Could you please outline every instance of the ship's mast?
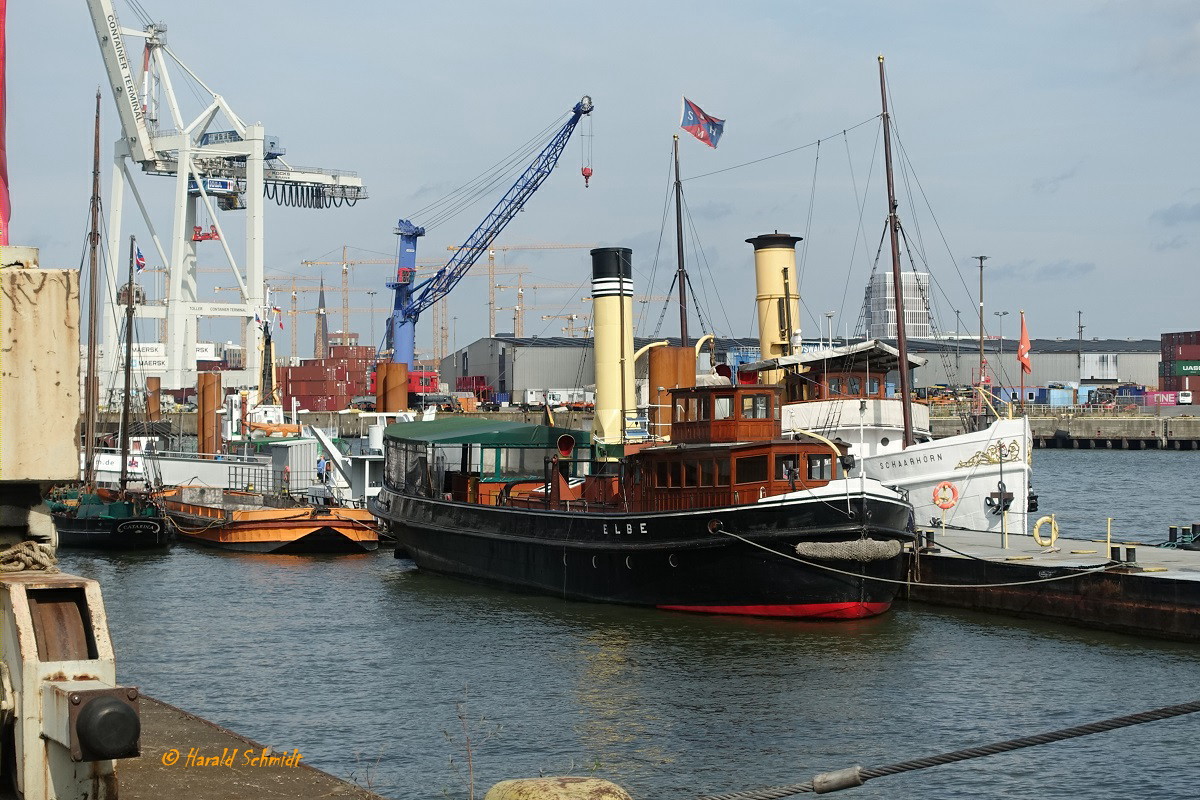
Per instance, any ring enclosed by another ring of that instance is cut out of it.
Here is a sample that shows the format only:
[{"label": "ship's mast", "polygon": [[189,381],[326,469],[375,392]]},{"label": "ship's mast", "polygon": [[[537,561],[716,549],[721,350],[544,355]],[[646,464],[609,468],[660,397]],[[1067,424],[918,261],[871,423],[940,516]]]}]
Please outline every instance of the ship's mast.
[{"label": "ship's mast", "polygon": [[675,135],[673,139],[675,180],[674,185],[677,237],[677,279],[679,296],[678,301],[680,317],[680,347],[687,347],[689,343],[688,339],[687,320],[686,289],[685,283],[687,279],[684,256],[684,243],[682,219],[682,191],[680,175],[679,152],[679,136]]},{"label": "ship's mast", "polygon": [[135,238],[130,235],[129,272],[126,295],[125,354],[124,378],[120,432],[121,440],[121,464],[119,484],[121,500],[125,499],[128,475],[131,374],[134,307],[134,276],[136,247]]},{"label": "ship's mast", "polygon": [[904,448],[914,444],[906,329],[899,255],[899,225],[895,195],[891,153],[890,120],[887,100],[884,58],[881,54],[878,59],[881,91],[884,149],[888,198],[888,223],[892,260],[894,303],[897,326],[897,346],[899,353],[899,388],[902,400],[904,435]]},{"label": "ship's mast", "polygon": [[95,463],[96,416],[99,403],[97,373],[98,313],[99,292],[98,287],[99,274],[97,253],[100,236],[98,225],[100,205],[100,113],[101,93],[98,88],[96,98],[92,194],[90,204],[88,321],[88,346],[84,393],[85,420],[84,424],[85,450],[85,462],[83,478],[85,486],[91,486],[95,478]]}]

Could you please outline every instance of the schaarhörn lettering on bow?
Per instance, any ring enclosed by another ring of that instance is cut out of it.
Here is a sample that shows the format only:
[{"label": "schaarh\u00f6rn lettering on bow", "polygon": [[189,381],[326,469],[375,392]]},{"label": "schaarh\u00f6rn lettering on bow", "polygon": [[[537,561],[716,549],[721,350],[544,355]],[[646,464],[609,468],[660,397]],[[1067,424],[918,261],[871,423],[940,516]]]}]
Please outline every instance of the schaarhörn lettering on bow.
[{"label": "schaarh\u00f6rn lettering on bow", "polygon": [[881,469],[890,469],[910,466],[921,464],[939,462],[943,460],[942,454],[938,453],[932,453],[913,457],[898,458],[893,460],[878,462],[877,467]]}]

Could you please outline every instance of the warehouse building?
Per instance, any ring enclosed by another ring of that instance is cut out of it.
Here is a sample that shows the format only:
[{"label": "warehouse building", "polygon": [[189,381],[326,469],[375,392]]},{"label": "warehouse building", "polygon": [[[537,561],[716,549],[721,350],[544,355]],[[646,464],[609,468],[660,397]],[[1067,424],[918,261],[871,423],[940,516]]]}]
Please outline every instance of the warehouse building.
[{"label": "warehouse building", "polygon": [[[478,340],[441,360],[441,379],[453,391],[457,379],[480,375],[485,385],[519,403],[526,391],[590,386],[595,383],[592,339],[561,337],[518,337],[502,335]],[[1158,339],[1136,340],[1108,339],[1074,340],[1035,339],[1031,343],[1032,374],[1024,376],[1026,386],[1046,386],[1053,383],[1105,386],[1130,383],[1158,388],[1162,345]],[[910,351],[929,360],[914,372],[913,388],[972,383],[977,379],[979,367],[978,339],[910,340]],[[1022,374],[1016,355],[1017,340],[986,339],[984,343],[984,361],[995,386],[1020,386]],[[703,347],[697,370],[706,371],[714,364],[751,362],[758,359],[758,339],[718,339]],[[648,361],[643,357],[635,366],[635,378],[645,379]],[[805,343],[804,350],[822,348],[823,342]],[[635,349],[657,340],[637,338]],[[669,339],[670,344],[678,345],[679,339]]]}]

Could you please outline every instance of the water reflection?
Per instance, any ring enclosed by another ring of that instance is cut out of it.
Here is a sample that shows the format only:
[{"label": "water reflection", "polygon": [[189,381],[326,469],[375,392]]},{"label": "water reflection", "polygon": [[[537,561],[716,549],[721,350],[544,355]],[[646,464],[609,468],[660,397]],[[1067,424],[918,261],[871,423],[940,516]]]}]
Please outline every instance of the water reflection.
[{"label": "water reflection", "polygon": [[[457,706],[463,702],[475,747],[476,791],[513,776],[591,772],[624,784],[636,797],[685,798],[701,793],[791,782],[854,763],[883,764],[1191,699],[1188,679],[1200,666],[1196,647],[901,602],[886,616],[850,622],[826,623],[698,615],[574,602],[509,592],[426,573],[386,552],[351,556],[260,556],[177,546],[167,553],[107,554],[62,551],[62,569],[102,580],[122,680],[268,744],[298,748],[317,766],[342,776],[378,759],[372,778],[385,796],[417,800],[466,796],[462,779],[449,760],[465,756]],[[1190,759],[1179,748],[1186,720],[1106,737],[932,771],[857,789],[854,797],[994,795],[1044,797],[1048,764],[1054,764],[1055,795],[1094,796],[1099,775],[1106,795],[1142,796],[1141,778],[1162,797],[1187,796]]]}]

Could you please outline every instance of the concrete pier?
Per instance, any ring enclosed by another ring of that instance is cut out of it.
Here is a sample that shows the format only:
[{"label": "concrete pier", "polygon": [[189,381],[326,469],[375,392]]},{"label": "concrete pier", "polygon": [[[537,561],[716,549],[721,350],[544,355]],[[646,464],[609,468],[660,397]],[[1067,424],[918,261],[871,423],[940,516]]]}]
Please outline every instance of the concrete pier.
[{"label": "concrete pier", "polygon": [[[344,798],[348,800],[385,800],[368,789],[342,780],[304,763],[303,752],[280,745],[273,749],[237,734],[166,703],[143,695],[141,699],[141,755],[137,758],[120,760],[116,766],[120,800],[162,800],[166,798],[186,798],[190,800],[298,800],[302,798]],[[10,793],[1,793],[0,800],[16,797]]]},{"label": "concrete pier", "polygon": [[[999,535],[935,530],[934,537],[940,553],[920,553],[908,599],[927,603],[1070,623],[1086,627],[1173,640],[1200,641],[1200,551],[1161,548],[1143,543],[1112,542],[1113,554],[1105,541],[1058,538],[1053,547],[1040,547],[1031,535],[1009,535],[1007,549],[1001,546]],[[1043,531],[1043,542],[1049,536],[1048,525]]]}]

